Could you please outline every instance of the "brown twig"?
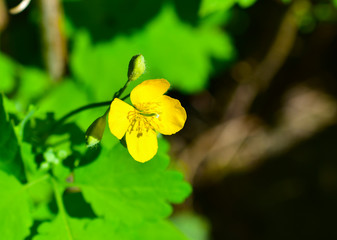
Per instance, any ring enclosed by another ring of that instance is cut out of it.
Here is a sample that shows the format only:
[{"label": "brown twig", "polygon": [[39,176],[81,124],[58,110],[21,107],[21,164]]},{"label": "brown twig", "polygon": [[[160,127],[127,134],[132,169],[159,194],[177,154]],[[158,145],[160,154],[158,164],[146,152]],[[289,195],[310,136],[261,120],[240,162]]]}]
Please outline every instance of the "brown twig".
[{"label": "brown twig", "polygon": [[42,19],[41,19],[45,58],[46,65],[50,76],[57,81],[61,79],[65,72],[66,61],[67,57],[66,44],[63,27],[63,11],[62,6],[60,0],[40,0],[41,12]]},{"label": "brown twig", "polygon": [[2,30],[6,27],[8,20],[7,8],[5,4],[4,0],[0,0],[0,32],[2,32]]}]

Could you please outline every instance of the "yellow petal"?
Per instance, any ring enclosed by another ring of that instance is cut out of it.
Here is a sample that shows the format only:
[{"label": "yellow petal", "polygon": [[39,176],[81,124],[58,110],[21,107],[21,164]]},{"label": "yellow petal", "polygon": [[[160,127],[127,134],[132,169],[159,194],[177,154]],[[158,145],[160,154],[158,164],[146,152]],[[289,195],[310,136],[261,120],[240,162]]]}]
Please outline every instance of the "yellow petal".
[{"label": "yellow petal", "polygon": [[168,96],[164,95],[157,99],[157,106],[156,110],[157,116],[152,118],[151,124],[157,131],[165,135],[170,135],[175,133],[181,130],[185,123],[187,117],[185,109],[181,105],[179,101]]},{"label": "yellow petal", "polygon": [[129,112],[135,110],[133,107],[128,104],[117,98],[115,98],[112,102],[110,106],[110,109],[108,119],[109,126],[111,133],[117,137],[119,139],[121,139],[124,135],[130,124],[128,117]]},{"label": "yellow petal", "polygon": [[132,103],[136,108],[143,103],[151,102],[161,96],[169,89],[170,85],[170,84],[167,80],[163,79],[155,79],[151,80],[147,80],[136,86],[132,91],[130,95],[130,98]]},{"label": "yellow petal", "polygon": [[136,161],[144,163],[145,162],[153,158],[157,152],[158,146],[157,139],[157,135],[155,131],[153,129],[149,128],[148,129],[144,128],[144,123],[137,121],[134,126],[141,126],[137,129],[138,128],[134,128],[131,130],[129,129],[126,134],[126,141],[128,150],[130,154]]}]

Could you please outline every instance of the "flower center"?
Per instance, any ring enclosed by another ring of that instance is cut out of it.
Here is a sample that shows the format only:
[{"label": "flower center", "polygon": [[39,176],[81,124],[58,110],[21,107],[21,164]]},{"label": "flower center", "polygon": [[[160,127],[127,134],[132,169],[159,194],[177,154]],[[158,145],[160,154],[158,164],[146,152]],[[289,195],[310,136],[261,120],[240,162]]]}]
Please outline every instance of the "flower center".
[{"label": "flower center", "polygon": [[157,114],[153,113],[142,112],[136,109],[133,111],[131,111],[129,112],[127,117],[130,123],[129,127],[127,131],[130,133],[134,131],[136,131],[138,139],[141,135],[142,137],[144,132],[147,132],[151,130],[155,131],[154,127],[151,124],[151,118],[155,117],[156,115]]}]

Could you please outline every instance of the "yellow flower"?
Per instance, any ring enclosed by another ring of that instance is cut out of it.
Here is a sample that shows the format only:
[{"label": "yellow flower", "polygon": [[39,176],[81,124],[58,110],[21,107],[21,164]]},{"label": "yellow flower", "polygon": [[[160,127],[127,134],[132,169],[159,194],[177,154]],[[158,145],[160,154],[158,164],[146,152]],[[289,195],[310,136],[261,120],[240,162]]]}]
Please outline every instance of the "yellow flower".
[{"label": "yellow flower", "polygon": [[145,81],[134,88],[131,93],[130,98],[134,108],[116,97],[111,103],[108,122],[111,133],[120,139],[126,134],[126,141],[128,150],[130,154],[136,161],[145,162],[153,158],[156,153],[158,148],[157,137],[157,131],[165,135],[170,135],[175,133],[182,129],[186,120],[186,114],[185,110],[181,105],[179,101],[163,94],[170,88],[169,82],[164,79],[154,79]]}]

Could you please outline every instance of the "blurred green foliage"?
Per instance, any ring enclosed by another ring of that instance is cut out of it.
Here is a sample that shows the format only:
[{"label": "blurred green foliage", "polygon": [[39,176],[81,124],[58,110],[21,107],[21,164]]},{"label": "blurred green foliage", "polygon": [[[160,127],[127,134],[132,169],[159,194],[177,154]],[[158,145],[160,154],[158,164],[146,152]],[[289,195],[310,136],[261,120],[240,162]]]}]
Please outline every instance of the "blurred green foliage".
[{"label": "blurred green foliage", "polygon": [[[151,63],[144,77],[148,79],[155,78],[164,78],[169,79],[173,86],[176,88],[188,93],[199,91],[205,88],[209,74],[215,69],[212,66],[212,58],[223,60],[229,60],[233,58],[234,54],[234,50],[229,37],[218,29],[210,26],[201,26],[194,28],[180,21],[171,6],[164,6],[156,18],[149,22],[141,31],[137,31],[129,35],[117,35],[110,41],[97,44],[92,43],[88,32],[83,31],[76,34],[74,48],[71,57],[71,65],[75,78],[85,83],[88,88],[92,90],[94,98],[111,97],[111,89],[115,89],[122,85],[125,80],[125,62],[127,62],[126,56],[131,56],[137,53],[141,53],[146,57],[146,61]],[[96,87],[105,85],[104,89]]]},{"label": "blurred green foliage", "polygon": [[228,11],[233,5],[237,3],[238,4],[242,7],[248,7],[255,3],[257,1],[255,0],[202,0],[200,9],[199,13],[202,17],[203,16],[219,11]]},{"label": "blurred green foliage", "polygon": [[210,227],[209,223],[203,218],[191,212],[183,212],[176,215],[172,218],[173,223],[190,239],[197,240],[205,240],[209,239],[209,235]]}]

